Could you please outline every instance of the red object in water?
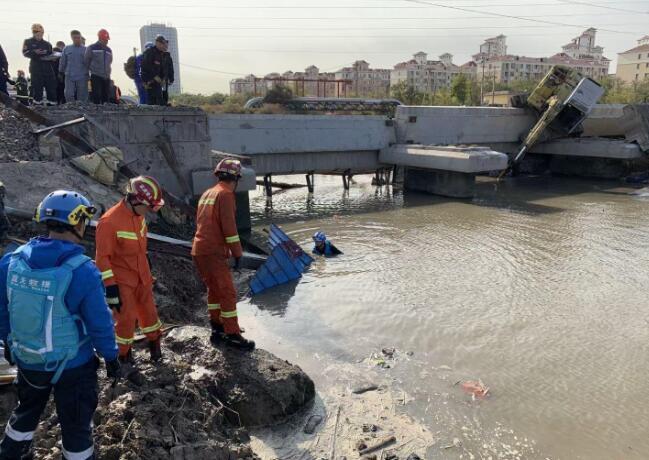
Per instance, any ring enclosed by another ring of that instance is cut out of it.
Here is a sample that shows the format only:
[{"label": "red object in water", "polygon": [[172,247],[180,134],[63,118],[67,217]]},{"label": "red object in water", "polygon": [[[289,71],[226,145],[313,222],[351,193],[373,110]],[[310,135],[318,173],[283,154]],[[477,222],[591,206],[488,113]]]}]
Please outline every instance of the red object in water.
[{"label": "red object in water", "polygon": [[488,395],[489,389],[482,381],[466,381],[461,384],[462,388],[466,393],[470,394],[474,397],[484,398]]}]

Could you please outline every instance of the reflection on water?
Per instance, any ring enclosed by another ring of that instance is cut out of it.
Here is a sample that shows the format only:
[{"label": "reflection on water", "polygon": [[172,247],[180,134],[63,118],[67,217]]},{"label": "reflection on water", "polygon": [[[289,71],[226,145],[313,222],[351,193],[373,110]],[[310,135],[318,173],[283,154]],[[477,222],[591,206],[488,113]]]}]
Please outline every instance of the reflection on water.
[{"label": "reflection on water", "polygon": [[[298,351],[292,359],[307,368],[318,383],[328,380],[308,358],[315,353],[354,364],[384,346],[415,352],[407,364],[389,371],[416,400],[407,410],[433,427],[444,410],[445,421],[460,424],[446,428],[451,431],[470,424],[490,433],[498,427],[514,427],[517,436],[536,440],[539,453],[559,458],[649,458],[649,418],[646,376],[649,372],[647,290],[649,267],[649,201],[617,188],[619,184],[551,178],[522,178],[496,186],[490,181],[480,182],[475,200],[453,200],[370,186],[369,179],[359,178],[349,192],[344,192],[338,178],[318,178],[313,197],[301,188],[274,196],[272,210],[265,208],[265,197],[257,196],[251,203],[255,225],[277,222],[303,247],[310,248],[310,234],[321,228],[346,255],[333,259],[318,259],[299,283],[250,301],[258,323],[282,339],[282,346]],[[435,395],[453,394],[452,379],[480,378],[492,388],[491,398],[475,406],[458,395],[456,403],[440,408]],[[434,369],[453,369],[446,378]],[[267,349],[281,346],[262,342]]]}]

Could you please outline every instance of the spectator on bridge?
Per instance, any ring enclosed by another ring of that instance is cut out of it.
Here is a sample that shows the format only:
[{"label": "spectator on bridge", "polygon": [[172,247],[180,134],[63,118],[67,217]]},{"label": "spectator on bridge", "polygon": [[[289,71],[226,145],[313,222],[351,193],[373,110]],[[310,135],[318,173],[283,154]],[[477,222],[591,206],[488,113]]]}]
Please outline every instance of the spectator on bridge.
[{"label": "spectator on bridge", "polygon": [[147,94],[147,104],[152,105],[164,105],[163,94],[162,95],[163,79],[165,78],[164,65],[165,58],[164,57],[167,41],[163,35],[157,35],[155,42],[155,46],[145,51],[143,57],[141,74]]},{"label": "spectator on bridge", "polygon": [[56,94],[57,88],[56,77],[54,73],[50,62],[53,51],[50,43],[43,39],[44,29],[41,24],[32,24],[32,37],[24,41],[22,50],[23,56],[30,59],[30,65],[29,69],[31,77],[34,104],[39,105],[43,105],[43,89],[45,88],[47,96],[47,104],[52,105],[56,105]]},{"label": "spectator on bridge", "polygon": [[169,105],[168,101],[169,97],[169,86],[173,84],[175,80],[174,73],[174,66],[172,57],[168,49],[168,40],[164,47],[162,68],[163,74],[163,80],[162,93],[163,105]]},{"label": "spectator on bridge", "polygon": [[62,41],[58,41],[53,49],[52,59],[51,63],[54,75],[55,75],[57,84],[56,95],[58,105],[65,103],[64,88],[64,77],[59,72],[59,66],[62,54],[66,44]]},{"label": "spectator on bridge", "polygon": [[30,101],[29,90],[30,92],[29,81],[26,79],[24,70],[17,70],[17,77],[15,82],[16,96],[17,100],[24,105],[28,106]]},{"label": "spectator on bridge", "polygon": [[77,30],[72,30],[71,33],[72,44],[65,47],[59,64],[58,73],[64,77],[65,100],[69,102],[74,101],[88,102],[88,68],[85,63],[85,56],[86,48],[82,43],[82,38],[81,33]]},{"label": "spectator on bridge", "polygon": [[110,93],[111,67],[113,59],[112,49],[107,45],[111,37],[106,29],[101,29],[98,33],[98,41],[90,46],[86,49],[84,61],[91,75],[92,99],[92,103],[99,104],[109,103]]},{"label": "spectator on bridge", "polygon": [[139,103],[142,105],[147,104],[147,94],[142,77],[142,63],[145,51],[149,49],[154,47],[154,42],[147,42],[144,47],[144,51],[140,54],[135,57],[135,77],[134,79],[139,99]]}]

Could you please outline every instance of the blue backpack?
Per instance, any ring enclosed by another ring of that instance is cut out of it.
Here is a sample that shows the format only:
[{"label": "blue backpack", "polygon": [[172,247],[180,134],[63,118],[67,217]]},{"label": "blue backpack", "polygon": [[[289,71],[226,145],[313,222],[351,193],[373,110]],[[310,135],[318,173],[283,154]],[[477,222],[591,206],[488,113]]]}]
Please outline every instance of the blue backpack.
[{"label": "blue backpack", "polygon": [[43,365],[45,371],[55,372],[52,380],[53,384],[57,382],[68,361],[76,356],[80,347],[89,340],[88,336],[80,340],[77,322],[81,323],[85,334],[85,326],[79,315],[71,315],[64,301],[74,270],[90,260],[87,256],[80,254],[70,258],[60,266],[44,269],[32,269],[20,255],[26,249],[23,245],[12,254],[8,272],[7,287],[9,304],[8,306],[11,330],[8,340],[12,356],[24,363],[34,365]]}]

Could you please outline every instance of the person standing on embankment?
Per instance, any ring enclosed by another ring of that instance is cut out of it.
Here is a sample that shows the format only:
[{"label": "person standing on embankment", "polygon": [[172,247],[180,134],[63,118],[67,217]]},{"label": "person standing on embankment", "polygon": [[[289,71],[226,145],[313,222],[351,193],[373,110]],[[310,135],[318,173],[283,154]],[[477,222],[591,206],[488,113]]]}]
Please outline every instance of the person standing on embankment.
[{"label": "person standing on embankment", "polygon": [[147,255],[147,227],[145,219],[147,212],[158,212],[164,204],[162,189],[156,180],[148,176],[140,176],[130,180],[124,198],[104,214],[99,221],[96,233],[96,262],[105,284],[107,302],[113,313],[116,321],[115,332],[124,377],[139,385],[143,384],[143,377],[137,368],[132,353],[136,323],[147,338],[151,361],[156,362],[162,358],[160,342],[161,326],[153,296],[153,280]]},{"label": "person standing on embankment", "polygon": [[242,337],[238,321],[237,305],[237,294],[228,262],[231,255],[235,260],[235,269],[240,268],[240,261],[243,253],[236,223],[235,191],[241,175],[241,164],[238,160],[224,159],[219,162],[214,172],[218,179],[218,183],[203,194],[198,203],[196,223],[197,227],[192,249],[192,254],[195,265],[208,291],[207,305],[212,329],[211,342],[216,345],[222,342],[229,346],[245,350],[254,350],[255,342]]},{"label": "person standing on embankment", "polygon": [[50,193],[38,206],[34,219],[47,226],[50,235],[32,239],[12,253],[5,255],[0,262],[0,338],[4,341],[4,359],[18,367],[17,387],[18,404],[8,421],[0,447],[0,460],[17,460],[28,458],[35,431],[52,392],[62,435],[62,457],[69,460],[85,460],[94,458],[92,419],[98,403],[97,372],[99,362],[95,350],[104,358],[108,377],[118,378],[120,369],[111,315],[106,303],[100,274],[81,244],[86,228],[96,211],[87,199],[77,192],[61,190]]}]

